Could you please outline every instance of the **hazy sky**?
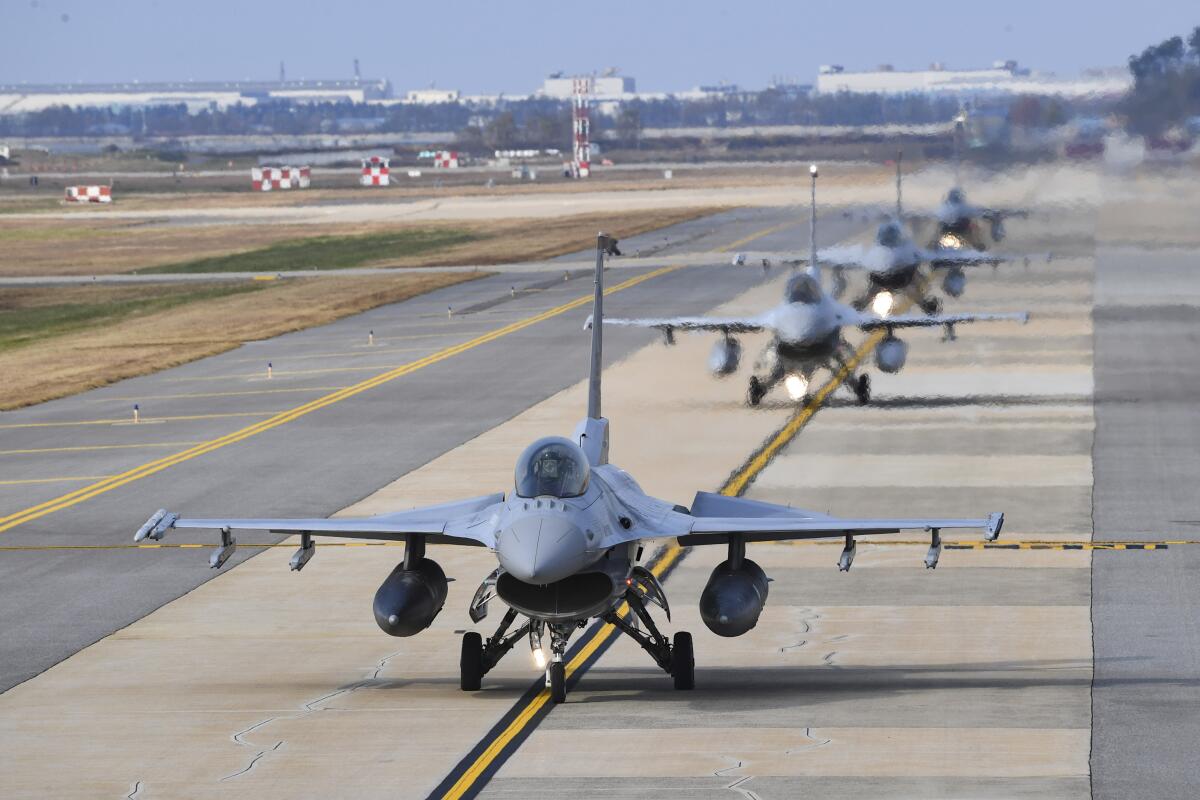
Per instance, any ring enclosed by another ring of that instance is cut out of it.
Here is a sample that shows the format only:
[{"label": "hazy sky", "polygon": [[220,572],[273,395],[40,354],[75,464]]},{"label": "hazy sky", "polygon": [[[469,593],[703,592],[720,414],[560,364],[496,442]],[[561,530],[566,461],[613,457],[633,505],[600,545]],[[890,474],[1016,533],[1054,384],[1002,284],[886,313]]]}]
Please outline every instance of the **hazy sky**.
[{"label": "hazy sky", "polygon": [[1054,0],[981,0],[977,2],[841,2],[814,0],[771,3],[747,0],[741,2],[625,0],[500,2],[480,0],[306,2],[302,0],[208,0],[202,3],[162,0],[0,0],[0,83],[133,80],[274,78],[283,59],[289,78],[351,77],[353,57],[360,58],[364,76],[390,78],[399,91],[432,84],[471,93],[529,93],[550,71],[587,72],[613,65],[636,78],[639,90],[678,90],[720,81],[761,88],[776,74],[811,81],[819,64],[837,63],[856,70],[890,62],[900,69],[923,67],[935,59],[951,67],[980,67],[1008,57],[1039,70],[1071,74],[1087,66],[1122,65],[1129,55],[1170,35],[1183,34],[1200,23],[1200,5],[1194,0],[1142,0],[1120,4]]}]

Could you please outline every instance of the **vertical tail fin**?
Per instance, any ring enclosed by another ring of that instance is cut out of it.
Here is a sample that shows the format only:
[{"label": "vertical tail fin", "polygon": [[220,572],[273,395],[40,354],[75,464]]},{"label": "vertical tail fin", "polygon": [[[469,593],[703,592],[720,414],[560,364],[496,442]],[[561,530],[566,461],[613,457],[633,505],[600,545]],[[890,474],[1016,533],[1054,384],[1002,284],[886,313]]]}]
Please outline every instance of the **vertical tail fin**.
[{"label": "vertical tail fin", "polygon": [[810,165],[811,187],[810,239],[810,254],[807,272],[819,282],[821,278],[821,271],[817,256],[816,223],[817,219],[816,190],[818,171],[816,163]]},{"label": "vertical tail fin", "polygon": [[898,223],[902,221],[903,217],[902,200],[902,161],[903,151],[899,150],[897,154],[896,163],[896,219]]},{"label": "vertical tail fin", "polygon": [[596,259],[595,263],[589,383],[588,408],[587,417],[594,419],[600,419],[602,415],[601,404],[602,341],[603,321],[603,281],[604,255],[617,252],[617,240],[601,232],[597,238]]},{"label": "vertical tail fin", "polygon": [[603,280],[604,258],[606,254],[619,255],[616,239],[600,232],[597,239],[594,286],[593,312],[589,321],[591,326],[591,346],[587,417],[579,423],[575,430],[574,437],[584,451],[593,466],[608,464],[609,434],[608,421],[602,417],[601,400],[602,347],[603,323]]},{"label": "vertical tail fin", "polygon": [[967,114],[965,106],[961,106],[959,112],[954,119],[954,136],[953,140],[954,146],[954,187],[961,187],[961,156],[962,139],[965,135],[965,125],[967,121]]}]

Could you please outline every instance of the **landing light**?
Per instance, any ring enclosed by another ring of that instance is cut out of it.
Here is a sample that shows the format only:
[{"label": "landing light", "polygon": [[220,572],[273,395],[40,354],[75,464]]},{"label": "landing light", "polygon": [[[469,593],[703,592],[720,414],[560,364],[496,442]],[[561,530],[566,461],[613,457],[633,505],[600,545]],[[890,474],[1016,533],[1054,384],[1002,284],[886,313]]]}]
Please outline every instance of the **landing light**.
[{"label": "landing light", "polygon": [[789,374],[785,380],[785,387],[790,397],[794,401],[799,401],[806,395],[808,386],[807,380],[802,376],[798,374]]},{"label": "landing light", "polygon": [[879,317],[885,317],[889,315],[894,305],[894,298],[891,293],[886,291],[878,294],[872,301],[872,309]]},{"label": "landing light", "polygon": [[547,659],[544,650],[540,649],[536,649],[532,651],[535,665],[538,670],[545,670],[547,665]]},{"label": "landing light", "polygon": [[938,239],[938,244],[941,249],[958,249],[962,248],[963,244],[962,240],[957,236],[952,233],[945,233]]}]

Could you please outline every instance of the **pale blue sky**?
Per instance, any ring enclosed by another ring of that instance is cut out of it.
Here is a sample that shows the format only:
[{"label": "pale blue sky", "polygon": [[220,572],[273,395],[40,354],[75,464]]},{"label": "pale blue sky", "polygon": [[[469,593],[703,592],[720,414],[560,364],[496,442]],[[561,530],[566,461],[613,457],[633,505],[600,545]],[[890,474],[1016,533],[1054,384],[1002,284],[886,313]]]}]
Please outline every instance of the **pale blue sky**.
[{"label": "pale blue sky", "polygon": [[529,92],[551,71],[584,72],[615,65],[636,78],[640,90],[677,90],[720,81],[761,88],[775,75],[794,76],[810,83],[819,63],[840,63],[853,70],[890,62],[898,68],[920,68],[937,59],[952,67],[984,67],[995,59],[1013,58],[1035,69],[1071,74],[1086,66],[1123,65],[1127,56],[1170,35],[1185,33],[1200,22],[1197,0],[1143,0],[1114,7],[1112,3],[1050,0],[982,0],[978,2],[758,2],[604,0],[573,5],[567,2],[488,2],[481,0],[303,2],[299,0],[210,0],[200,3],[159,0],[0,0],[0,83],[82,81],[274,78],[283,59],[290,78],[350,77],[356,55],[366,76],[391,78],[399,91],[431,84],[472,93]]}]

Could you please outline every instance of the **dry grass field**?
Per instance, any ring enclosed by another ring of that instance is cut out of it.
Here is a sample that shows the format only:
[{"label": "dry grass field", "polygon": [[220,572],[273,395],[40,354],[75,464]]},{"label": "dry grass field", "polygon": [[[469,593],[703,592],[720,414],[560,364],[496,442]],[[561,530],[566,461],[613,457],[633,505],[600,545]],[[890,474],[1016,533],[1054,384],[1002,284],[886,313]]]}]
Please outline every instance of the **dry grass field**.
[{"label": "dry grass field", "polygon": [[474,279],[484,273],[420,272],[402,272],[394,276],[337,277],[229,284],[45,287],[0,290],[0,375],[0,410],[7,410],[52,399],[233,349],[240,344],[310,327],[456,283]]},{"label": "dry grass field", "polygon": [[590,214],[538,220],[505,220],[455,223],[302,225],[244,225],[166,226],[140,220],[105,220],[101,214],[83,215],[76,221],[0,218],[0,276],[97,275],[131,272],[153,268],[157,271],[196,271],[186,266],[190,261],[242,254],[235,267],[238,271],[277,271],[283,267],[270,249],[283,243],[293,244],[310,237],[373,237],[404,233],[449,244],[407,253],[405,246],[381,247],[356,264],[314,264],[299,256],[289,269],[328,268],[336,266],[420,267],[462,264],[487,265],[548,258],[583,249],[601,227],[619,237],[628,237],[717,212],[720,208],[693,208],[617,214]]}]

